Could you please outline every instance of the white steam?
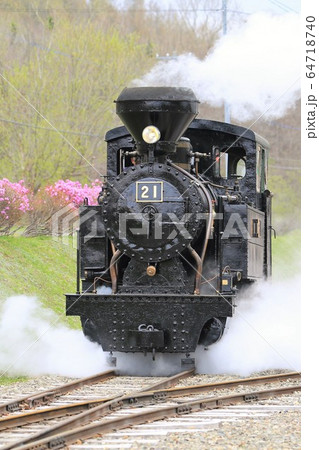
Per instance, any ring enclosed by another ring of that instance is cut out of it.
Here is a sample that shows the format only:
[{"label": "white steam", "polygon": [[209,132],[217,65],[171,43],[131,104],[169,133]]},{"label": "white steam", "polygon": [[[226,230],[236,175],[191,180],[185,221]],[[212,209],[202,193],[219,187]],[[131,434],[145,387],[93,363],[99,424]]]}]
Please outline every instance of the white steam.
[{"label": "white steam", "polygon": [[112,289],[110,287],[103,285],[98,287],[97,288],[97,294],[102,295],[110,295],[112,293]]},{"label": "white steam", "polygon": [[228,373],[247,376],[254,372],[272,369],[287,369],[294,371],[300,371],[300,279],[296,279],[273,283],[268,282],[257,284],[237,301],[238,305],[233,318],[229,319],[227,329],[219,342],[211,346],[208,351],[200,350],[196,352],[196,365],[199,373]]},{"label": "white steam", "polygon": [[300,94],[299,79],[300,75],[299,54],[299,16],[295,14],[288,14],[275,16],[265,13],[257,13],[250,16],[246,23],[239,28],[220,38],[202,61],[191,54],[179,56],[176,60],[158,63],[151,71],[140,80],[134,81],[138,86],[154,86],[161,85],[191,87],[199,100],[214,106],[222,106],[223,102],[227,102],[230,106],[232,117],[242,121],[248,120],[262,114],[264,117],[275,118],[281,117],[289,107],[293,106]]},{"label": "white steam", "polygon": [[107,370],[105,356],[100,346],[86,339],[80,330],[72,330],[58,323],[57,315],[48,310],[43,308],[37,299],[21,295],[8,298],[4,303],[1,311],[0,324],[0,374],[11,375],[29,375],[33,376],[47,374],[51,374],[75,377],[83,377]]}]

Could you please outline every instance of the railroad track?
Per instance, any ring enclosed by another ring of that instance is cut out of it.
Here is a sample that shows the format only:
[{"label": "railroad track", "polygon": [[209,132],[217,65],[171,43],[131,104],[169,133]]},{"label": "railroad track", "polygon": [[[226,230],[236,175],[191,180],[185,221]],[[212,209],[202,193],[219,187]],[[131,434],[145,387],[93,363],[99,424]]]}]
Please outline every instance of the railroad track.
[{"label": "railroad track", "polygon": [[[300,373],[295,372],[215,383],[169,388],[167,387],[178,383],[183,378],[193,376],[193,370],[178,374],[137,392],[125,393],[116,396],[49,408],[21,414],[11,414],[0,419],[0,431],[53,418],[64,417],[73,414],[73,416],[41,431],[28,435],[17,441],[8,443],[2,450],[18,449],[22,450],[56,448],[63,448],[72,444],[89,438],[147,422],[151,422],[192,413],[209,409],[220,409],[232,405],[245,404],[295,392],[301,389],[296,383],[300,378]],[[291,385],[284,387],[277,386],[257,391],[251,388],[256,385],[278,384],[291,380]],[[221,390],[228,391],[238,387],[245,391],[216,396],[216,391]],[[107,414],[111,416],[106,419]]]},{"label": "railroad track", "polygon": [[80,379],[49,390],[43,391],[37,394],[24,396],[20,398],[1,404],[0,405],[0,415],[4,414],[8,412],[12,412],[24,409],[28,407],[31,408],[50,403],[51,402],[58,397],[64,394],[80,388],[86,386],[101,382],[116,375],[115,370],[109,370],[93,376]]}]

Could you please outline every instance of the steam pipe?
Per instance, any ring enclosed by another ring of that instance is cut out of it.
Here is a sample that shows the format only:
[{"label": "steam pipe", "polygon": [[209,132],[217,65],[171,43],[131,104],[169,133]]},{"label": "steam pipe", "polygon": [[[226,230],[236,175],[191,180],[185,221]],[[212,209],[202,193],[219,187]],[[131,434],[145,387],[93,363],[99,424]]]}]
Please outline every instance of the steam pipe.
[{"label": "steam pipe", "polygon": [[198,183],[204,194],[207,200],[209,212],[209,217],[208,224],[206,228],[206,233],[203,247],[201,255],[201,259],[203,263],[205,258],[209,238],[210,238],[211,231],[213,224],[213,210],[212,205],[211,198],[206,188],[202,182],[198,179],[183,169],[171,162],[169,164],[177,170],[181,171],[186,176],[197,183]]},{"label": "steam pipe", "polygon": [[[116,252],[116,249],[113,242],[111,240],[110,242],[112,253],[113,256]],[[117,264],[115,262],[115,267],[116,275],[119,273],[117,273],[118,271]]]},{"label": "steam pipe", "polygon": [[203,263],[200,257],[196,251],[190,245],[186,248],[188,248],[191,254],[195,260],[196,264],[195,284],[194,294],[197,295],[201,294],[200,293],[200,289],[201,279],[202,273]]},{"label": "steam pipe", "polygon": [[115,294],[117,291],[117,280],[118,280],[116,268],[116,263],[122,253],[120,250],[117,250],[113,255],[110,262],[110,273],[112,285],[112,294]]}]

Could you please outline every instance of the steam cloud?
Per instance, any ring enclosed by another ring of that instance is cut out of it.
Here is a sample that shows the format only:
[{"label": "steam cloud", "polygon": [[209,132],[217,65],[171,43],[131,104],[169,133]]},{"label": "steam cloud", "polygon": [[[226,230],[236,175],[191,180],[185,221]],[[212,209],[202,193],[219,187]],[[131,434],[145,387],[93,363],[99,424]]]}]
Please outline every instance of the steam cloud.
[{"label": "steam cloud", "polygon": [[100,347],[86,339],[80,330],[72,330],[62,325],[57,323],[57,316],[49,310],[43,308],[36,298],[24,296],[9,297],[4,303],[1,313],[0,322],[0,374],[13,375],[29,375],[33,376],[47,374],[53,374],[74,377],[83,377],[107,370],[105,355]]},{"label": "steam cloud", "polygon": [[299,16],[295,14],[288,14],[277,16],[273,16],[266,13],[257,13],[250,16],[245,24],[219,39],[215,46],[209,52],[205,58],[201,60],[191,54],[179,56],[176,60],[158,63],[151,71],[140,80],[136,80],[135,84],[141,86],[155,86],[159,85],[182,86],[192,88],[200,102],[206,102],[212,106],[222,106],[224,101],[230,105],[232,118],[243,121],[251,119],[261,114],[266,118],[277,118],[282,116],[289,107],[293,106],[300,95],[299,36]]},{"label": "steam cloud", "polygon": [[229,319],[228,326],[222,339],[217,343],[211,346],[208,351],[202,349],[196,352],[197,369],[201,373],[229,373],[243,376],[247,376],[254,372],[272,369],[288,369],[292,371],[300,371],[300,278],[279,283],[264,282],[256,285],[240,296],[234,317]]}]

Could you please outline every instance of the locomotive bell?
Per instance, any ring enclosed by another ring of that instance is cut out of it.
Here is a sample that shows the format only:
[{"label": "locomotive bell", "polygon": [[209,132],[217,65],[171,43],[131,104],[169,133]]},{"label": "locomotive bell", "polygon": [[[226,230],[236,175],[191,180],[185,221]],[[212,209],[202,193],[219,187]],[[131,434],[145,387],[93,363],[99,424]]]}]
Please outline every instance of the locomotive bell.
[{"label": "locomotive bell", "polygon": [[150,145],[154,145],[156,153],[170,153],[175,152],[176,144],[185,131],[196,116],[198,112],[198,101],[191,89],[174,87],[140,87],[138,88],[125,88],[121,93],[116,101],[116,113],[133,137],[137,145],[138,153],[146,153]]}]

